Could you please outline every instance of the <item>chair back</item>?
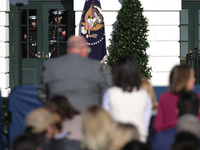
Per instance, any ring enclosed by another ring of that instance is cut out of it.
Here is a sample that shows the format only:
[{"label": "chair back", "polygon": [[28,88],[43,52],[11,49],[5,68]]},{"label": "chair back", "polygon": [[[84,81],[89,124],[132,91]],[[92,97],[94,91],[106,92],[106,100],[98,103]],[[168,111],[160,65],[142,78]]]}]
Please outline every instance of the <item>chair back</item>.
[{"label": "chair back", "polygon": [[38,86],[34,85],[24,85],[14,88],[11,92],[11,93],[8,98],[8,111],[10,112],[11,116],[10,123],[8,127],[8,146],[9,150],[13,149],[12,148],[12,143],[14,138],[18,135],[24,132],[25,128],[25,118],[28,113],[32,110],[39,107],[43,106],[43,104],[38,100],[37,91]]}]

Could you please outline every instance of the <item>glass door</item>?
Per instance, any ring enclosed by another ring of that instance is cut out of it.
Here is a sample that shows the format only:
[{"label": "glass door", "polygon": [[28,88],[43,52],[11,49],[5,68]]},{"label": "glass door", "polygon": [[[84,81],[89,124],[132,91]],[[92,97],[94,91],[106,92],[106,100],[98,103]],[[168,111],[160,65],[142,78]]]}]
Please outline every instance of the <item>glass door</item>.
[{"label": "glass door", "polygon": [[68,5],[60,4],[44,4],[43,7],[44,16],[46,16],[44,19],[43,27],[44,29],[44,41],[45,59],[50,58],[55,58],[60,56],[66,54],[66,47],[67,43],[66,42],[69,36],[75,33],[74,32],[75,27],[73,21],[74,23],[72,16],[73,14],[72,9],[73,8]]},{"label": "glass door", "polygon": [[[73,35],[75,32],[75,23],[73,15],[72,6],[72,2],[66,4],[57,2],[53,4],[44,3],[29,3],[29,5],[21,7],[21,13],[20,11],[21,19],[21,24],[19,29],[19,14],[18,7],[11,5],[10,22],[10,28],[9,26],[10,34],[10,84],[12,88],[19,85],[19,53],[21,50],[22,56],[22,84],[36,85],[39,84],[42,73],[42,66],[44,61],[50,58],[54,59],[62,55],[66,54],[66,48],[67,44],[66,42],[69,36]],[[21,34],[21,40],[19,40],[19,34]],[[19,43],[21,47],[19,52]]]},{"label": "glass door", "polygon": [[22,7],[21,10],[21,27],[20,25],[21,31],[21,42],[18,44],[21,44],[22,60],[22,84],[36,84],[40,81],[38,74],[41,74],[42,70],[43,57],[43,51],[42,40],[43,42],[42,33],[42,5],[33,4],[31,5]]},{"label": "glass door", "polygon": [[180,51],[180,57],[183,63],[185,63],[185,58],[187,53],[194,50],[195,47],[198,47],[200,50],[200,3],[198,2],[185,2],[185,0],[182,4],[182,9],[180,13]]}]

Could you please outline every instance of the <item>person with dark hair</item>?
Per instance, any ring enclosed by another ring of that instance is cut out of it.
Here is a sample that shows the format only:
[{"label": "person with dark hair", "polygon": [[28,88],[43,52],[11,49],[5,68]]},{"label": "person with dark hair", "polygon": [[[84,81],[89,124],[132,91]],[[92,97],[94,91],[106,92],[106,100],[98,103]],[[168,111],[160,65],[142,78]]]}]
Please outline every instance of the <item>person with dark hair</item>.
[{"label": "person with dark hair", "polygon": [[125,58],[121,58],[115,62],[112,68],[112,72],[113,82],[114,86],[110,88],[104,93],[103,100],[103,107],[113,116],[116,121],[124,123],[130,123],[136,126],[139,132],[140,138],[141,141],[145,142],[146,140],[148,128],[149,123],[151,115],[152,104],[150,96],[146,90],[142,88],[141,87],[141,78],[139,68],[135,60],[127,57],[123,57]]},{"label": "person with dark hair", "polygon": [[190,113],[196,116],[198,116],[199,112],[199,103],[200,103],[198,98],[196,94],[197,93],[191,92],[185,92],[187,93],[183,93],[181,96],[179,101],[178,102],[178,106],[179,114],[178,112],[179,117],[187,113]]},{"label": "person with dark hair", "polygon": [[133,140],[133,141],[128,142],[121,150],[150,150],[150,148],[147,144],[143,143],[142,143],[138,141]]},{"label": "person with dark hair", "polygon": [[177,104],[176,113],[177,111],[177,116],[179,116],[178,122],[176,127],[162,131],[156,133],[152,144],[152,150],[161,150],[159,149],[166,150],[170,150],[172,144],[175,138],[176,133],[179,133],[184,131],[192,134],[199,138],[200,138],[200,123],[198,117],[197,117],[199,113],[199,100],[195,93],[193,92],[187,92],[182,94],[181,94],[180,98]]},{"label": "person with dark hair", "polygon": [[186,132],[181,132],[177,134],[175,138],[175,140],[172,146],[171,150],[199,150],[200,147],[199,140],[196,136],[190,133]]},{"label": "person with dark hair", "polygon": [[[177,122],[178,117],[177,116],[175,112],[176,106],[177,108],[177,103],[182,93],[191,91],[194,89],[195,79],[194,74],[194,70],[189,66],[185,64],[181,64],[174,67],[171,71],[169,79],[169,91],[162,94],[159,99],[159,103],[156,118],[155,116],[154,128],[156,131],[160,131],[171,128],[175,127]],[[197,94],[198,98],[200,98],[199,94],[198,96]]]},{"label": "person with dark hair", "polygon": [[13,142],[13,150],[42,150],[41,146],[40,148],[39,145],[32,134],[24,133],[22,134],[21,134],[16,137],[15,138]]},{"label": "person with dark hair", "polygon": [[74,108],[71,105],[65,97],[61,96],[56,96],[48,101],[45,106],[47,108],[52,112],[58,113],[61,117],[62,119],[60,122],[56,123],[56,127],[53,138],[52,145],[53,149],[56,150],[66,150],[64,149],[71,150],[79,150],[80,148],[80,141],[82,140],[81,127],[81,116],[79,115],[80,113]]},{"label": "person with dark hair", "polygon": [[141,78],[139,69],[136,61],[135,60],[128,57],[123,57],[125,58],[121,58],[115,62],[112,68],[113,69],[112,71],[113,83],[114,85],[123,89],[123,91],[131,92],[132,91],[134,87],[138,90],[139,90],[141,83]]},{"label": "person with dark hair", "polygon": [[[48,101],[45,105],[45,106],[51,110],[51,109],[55,109],[53,110],[58,113],[62,118],[63,120],[66,119],[71,119],[76,115],[80,114],[80,112],[75,109],[69,102],[66,97],[62,96],[57,96],[55,97],[54,97]],[[53,108],[53,105],[57,107]]]}]

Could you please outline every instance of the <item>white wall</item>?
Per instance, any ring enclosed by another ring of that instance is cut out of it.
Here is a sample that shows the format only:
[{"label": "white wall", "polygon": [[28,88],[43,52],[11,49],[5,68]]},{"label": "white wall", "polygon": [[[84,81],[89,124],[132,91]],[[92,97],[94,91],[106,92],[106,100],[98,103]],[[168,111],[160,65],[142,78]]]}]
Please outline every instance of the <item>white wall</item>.
[{"label": "white wall", "polygon": [[0,11],[0,19],[1,17],[0,24],[0,59],[0,85],[1,93],[2,97],[7,97],[10,91],[9,84],[9,42],[9,13],[10,9],[9,0],[1,0]]},{"label": "white wall", "polygon": [[[147,52],[150,57],[149,65],[153,68],[152,75],[152,82],[154,86],[163,85],[168,85],[168,79],[169,73],[171,69],[174,65],[179,63],[179,56],[180,50],[178,41],[179,39],[179,12],[181,9],[181,0],[141,0],[144,10],[144,15],[148,18],[149,22],[149,33],[148,40],[150,44],[150,48],[147,49]],[[0,85],[1,93],[3,97],[7,97],[10,91],[9,84],[9,13],[10,9],[9,0],[1,0],[0,11],[0,47]],[[111,37],[110,35],[113,29],[113,24],[116,22],[117,12],[121,7],[120,0],[100,0],[103,12],[105,22],[106,42],[107,48],[110,44],[109,40]],[[79,27],[81,15],[84,6],[85,0],[74,0],[74,8],[76,20],[76,34],[79,34]]]},{"label": "white wall", "polygon": [[180,53],[179,38],[180,37],[179,24],[179,12],[181,9],[181,0],[151,0],[149,1],[145,0],[141,0],[144,10],[144,15],[148,18],[149,26],[149,34],[148,39],[150,46],[147,50],[147,52],[150,57],[150,61],[149,63],[153,70],[152,75],[152,81],[153,85],[168,85],[168,80],[170,71],[174,65],[181,63],[179,57]]},{"label": "white wall", "polygon": [[[153,68],[152,74],[152,84],[155,86],[164,86],[168,85],[168,80],[170,71],[174,65],[179,64],[180,60],[179,59],[180,52],[179,39],[180,34],[179,33],[179,12],[181,9],[181,0],[141,0],[142,5],[144,9],[144,15],[148,18],[149,25],[148,29],[150,30],[148,34],[149,34],[148,39],[150,46],[147,50],[147,53],[150,57],[149,65]],[[121,7],[120,0],[100,0],[102,8],[105,24],[106,40],[106,44],[107,48],[110,45],[111,33],[113,29],[113,24],[116,22],[117,12]],[[79,30],[80,20],[85,1],[86,0],[74,0],[74,8],[76,20],[75,24],[76,26],[76,35],[79,35]]]}]

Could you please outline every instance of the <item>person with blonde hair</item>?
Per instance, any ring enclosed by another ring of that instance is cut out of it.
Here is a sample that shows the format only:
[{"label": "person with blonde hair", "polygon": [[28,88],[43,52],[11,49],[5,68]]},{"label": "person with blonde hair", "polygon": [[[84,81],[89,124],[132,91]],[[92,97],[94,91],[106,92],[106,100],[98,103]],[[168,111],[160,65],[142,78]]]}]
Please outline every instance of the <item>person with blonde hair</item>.
[{"label": "person with blonde hair", "polygon": [[138,141],[139,141],[139,134],[137,129],[134,125],[127,123],[128,124],[118,123],[115,128],[113,133],[111,134],[112,136],[111,135],[111,140],[109,144],[108,150],[120,150],[129,142],[133,140]]},{"label": "person with blonde hair", "polygon": [[143,77],[142,80],[142,82],[141,87],[147,90],[147,91],[150,95],[152,102],[152,109],[155,110],[157,108],[158,104],[156,98],[155,92],[153,87],[151,83],[147,78]]},{"label": "person with blonde hair", "polygon": [[82,143],[82,147],[83,149],[92,150],[107,150],[108,145],[110,140],[110,136],[116,124],[112,117],[111,118],[110,114],[105,111],[102,107],[98,106],[89,106],[83,113],[82,126],[83,138]]}]

